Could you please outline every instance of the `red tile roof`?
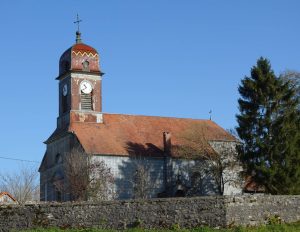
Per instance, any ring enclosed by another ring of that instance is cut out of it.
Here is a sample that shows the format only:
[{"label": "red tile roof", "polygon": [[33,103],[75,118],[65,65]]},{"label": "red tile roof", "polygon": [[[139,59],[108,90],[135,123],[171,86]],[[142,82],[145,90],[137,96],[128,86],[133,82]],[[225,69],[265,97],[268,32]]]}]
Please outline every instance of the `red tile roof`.
[{"label": "red tile roof", "polygon": [[94,54],[95,54],[99,53],[92,47],[88,45],[81,43],[77,43],[79,44],[74,44],[72,47],[72,51],[90,52]]},{"label": "red tile roof", "polygon": [[86,60],[87,61],[89,62],[89,71],[85,70],[86,72],[90,72],[100,74],[102,74],[100,70],[99,61],[99,55],[97,51],[97,50],[90,46],[82,43],[77,43],[79,44],[75,44],[65,51],[61,56],[59,62],[59,75],[60,76],[55,79],[59,79],[61,75],[65,74],[71,70],[76,71],[83,71],[83,69],[82,62]]},{"label": "red tile roof", "polygon": [[143,116],[116,114],[103,114],[103,123],[93,123],[71,122],[68,131],[74,133],[87,153],[94,154],[121,155],[127,156],[137,152],[139,152],[144,155],[150,155],[154,154],[161,155],[163,148],[163,132],[170,132],[172,135],[172,145],[176,146],[183,143],[181,136],[182,132],[191,127],[197,125],[197,128],[201,128],[204,137],[207,141],[214,140],[236,141],[236,139],[222,128],[212,121],[208,120],[201,120],[165,117]]},{"label": "red tile roof", "polygon": [[94,54],[98,54],[97,50],[90,46],[82,43],[78,43],[80,44],[75,44],[65,51],[61,56],[60,61],[61,59],[61,58],[66,56],[66,54],[70,54],[73,52],[71,51],[78,52],[83,52],[81,53],[85,52]]},{"label": "red tile roof", "polygon": [[0,198],[6,195],[7,196],[13,201],[16,202],[16,199],[11,195],[7,192],[0,192]]},{"label": "red tile roof", "polygon": [[265,191],[265,187],[261,185],[260,185],[254,181],[253,177],[249,176],[248,175],[245,179],[244,190],[245,192],[252,193],[264,193]]}]

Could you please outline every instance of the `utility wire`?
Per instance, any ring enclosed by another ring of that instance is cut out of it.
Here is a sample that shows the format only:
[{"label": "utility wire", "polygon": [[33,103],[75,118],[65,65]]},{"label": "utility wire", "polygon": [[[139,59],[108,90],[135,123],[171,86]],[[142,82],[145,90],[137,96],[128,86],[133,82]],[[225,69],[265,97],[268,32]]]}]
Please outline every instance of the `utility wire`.
[{"label": "utility wire", "polygon": [[0,159],[12,160],[17,161],[28,162],[35,163],[39,163],[41,162],[29,160],[20,159],[12,158],[4,157],[0,156]]}]

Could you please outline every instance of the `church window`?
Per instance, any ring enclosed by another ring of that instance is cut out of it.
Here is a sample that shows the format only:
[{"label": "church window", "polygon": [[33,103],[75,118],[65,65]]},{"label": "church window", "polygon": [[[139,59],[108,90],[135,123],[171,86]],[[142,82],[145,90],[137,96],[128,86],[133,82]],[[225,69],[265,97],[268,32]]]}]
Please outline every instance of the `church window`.
[{"label": "church window", "polygon": [[82,70],[85,71],[89,72],[90,70],[89,65],[89,61],[85,60],[86,61],[82,62]]},{"label": "church window", "polygon": [[67,94],[66,96],[62,96],[62,109],[63,113],[66,113],[68,110],[68,103]]},{"label": "church window", "polygon": [[[56,171],[53,176],[51,180],[53,188],[52,189],[53,196],[51,197],[55,198],[52,200],[61,201],[62,201],[62,190],[64,187],[64,178],[62,172],[63,171]],[[59,154],[55,157],[59,157],[60,156]]]},{"label": "church window", "polygon": [[70,69],[70,62],[67,60],[62,60],[60,63],[60,74],[62,74],[68,72]]},{"label": "church window", "polygon": [[92,92],[90,93],[83,93],[81,90],[81,109],[84,110],[92,110]]},{"label": "church window", "polygon": [[55,158],[55,164],[58,164],[62,163],[62,156],[58,153]]},{"label": "church window", "polygon": [[65,71],[69,71],[70,67],[70,63],[67,61],[65,61],[64,65],[64,69]]}]

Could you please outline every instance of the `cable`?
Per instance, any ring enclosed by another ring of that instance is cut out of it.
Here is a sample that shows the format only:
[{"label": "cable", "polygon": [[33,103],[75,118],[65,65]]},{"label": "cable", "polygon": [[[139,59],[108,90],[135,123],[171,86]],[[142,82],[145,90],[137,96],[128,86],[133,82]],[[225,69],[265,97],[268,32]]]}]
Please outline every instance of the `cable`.
[{"label": "cable", "polygon": [[4,157],[0,156],[0,159],[4,159],[17,161],[28,162],[37,163],[41,163],[37,161],[27,160],[13,158]]}]

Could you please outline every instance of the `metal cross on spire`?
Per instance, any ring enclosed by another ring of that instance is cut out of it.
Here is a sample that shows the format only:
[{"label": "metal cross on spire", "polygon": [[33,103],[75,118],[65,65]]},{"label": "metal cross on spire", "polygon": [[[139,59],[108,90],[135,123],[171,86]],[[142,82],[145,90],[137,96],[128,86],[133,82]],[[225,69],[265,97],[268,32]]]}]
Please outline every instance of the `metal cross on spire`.
[{"label": "metal cross on spire", "polygon": [[80,31],[80,27],[79,26],[80,22],[83,22],[81,21],[83,20],[79,19],[79,15],[77,13],[77,20],[73,22],[75,23],[73,24],[77,24],[78,30],[77,29],[78,33]]}]

